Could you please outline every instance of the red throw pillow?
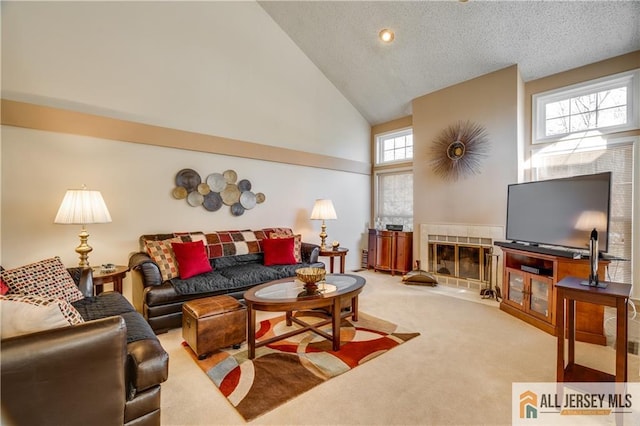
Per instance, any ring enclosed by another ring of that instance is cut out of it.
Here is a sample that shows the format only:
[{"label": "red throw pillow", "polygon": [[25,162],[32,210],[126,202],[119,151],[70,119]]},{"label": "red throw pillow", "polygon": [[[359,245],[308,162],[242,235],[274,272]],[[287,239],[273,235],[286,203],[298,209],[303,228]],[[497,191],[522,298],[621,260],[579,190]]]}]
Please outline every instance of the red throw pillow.
[{"label": "red throw pillow", "polygon": [[263,239],[261,242],[264,254],[264,266],[279,265],[288,265],[297,263],[293,253],[294,241],[294,237],[289,238]]},{"label": "red throw pillow", "polygon": [[194,241],[196,242],[171,243],[175,258],[178,264],[179,274],[181,279],[186,279],[193,276],[212,271],[212,268],[206,253],[203,241]]},{"label": "red throw pillow", "polygon": [[5,295],[9,292],[9,288],[2,278],[0,276],[0,295]]}]

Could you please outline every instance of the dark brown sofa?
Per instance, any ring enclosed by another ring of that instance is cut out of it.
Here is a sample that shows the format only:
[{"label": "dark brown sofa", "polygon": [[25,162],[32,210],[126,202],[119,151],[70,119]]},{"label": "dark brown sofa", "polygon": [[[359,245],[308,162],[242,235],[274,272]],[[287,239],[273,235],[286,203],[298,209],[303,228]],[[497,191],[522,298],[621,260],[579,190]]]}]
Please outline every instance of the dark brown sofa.
[{"label": "dark brown sofa", "polygon": [[105,292],[94,298],[91,269],[71,271],[86,299],[72,303],[86,321],[82,324],[23,335],[2,340],[0,353],[2,424],[21,425],[160,425],[160,386],[168,378],[168,355],[147,323],[123,296],[114,292]]},{"label": "dark brown sofa", "polygon": [[[259,284],[274,280],[297,276],[295,270],[304,267],[325,267],[324,263],[318,262],[319,246],[314,244],[301,242],[301,262],[293,264],[264,266],[264,254],[258,242],[277,229],[291,231],[287,228],[265,228],[254,231],[220,231],[208,233],[196,232],[143,235],[139,238],[140,252],[133,253],[129,259],[129,267],[132,272],[133,294],[133,303],[137,310],[142,313],[157,334],[182,326],[182,305],[187,301],[217,295],[228,295],[241,300],[245,291]],[[179,236],[184,241],[190,241],[191,236],[199,234],[206,238],[210,262],[213,271],[183,280],[176,278],[167,281],[163,280],[159,267],[144,250],[145,241],[158,241]],[[256,240],[246,254],[237,254],[236,246],[245,244],[243,234],[247,233],[254,235]],[[214,244],[223,240],[226,235],[229,242]],[[220,250],[218,254],[212,254],[217,246]]]}]

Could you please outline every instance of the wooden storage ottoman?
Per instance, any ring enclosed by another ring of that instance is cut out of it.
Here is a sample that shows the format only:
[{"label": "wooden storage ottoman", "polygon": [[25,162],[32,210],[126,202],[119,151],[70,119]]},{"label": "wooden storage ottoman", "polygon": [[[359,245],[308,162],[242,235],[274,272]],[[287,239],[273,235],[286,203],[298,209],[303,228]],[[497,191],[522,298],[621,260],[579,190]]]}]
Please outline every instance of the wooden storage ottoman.
[{"label": "wooden storage ottoman", "polygon": [[183,309],[182,336],[200,360],[204,358],[214,351],[229,346],[238,345],[246,339],[246,329],[247,325],[246,312],[246,307],[236,299],[230,296],[220,295],[184,302]]}]

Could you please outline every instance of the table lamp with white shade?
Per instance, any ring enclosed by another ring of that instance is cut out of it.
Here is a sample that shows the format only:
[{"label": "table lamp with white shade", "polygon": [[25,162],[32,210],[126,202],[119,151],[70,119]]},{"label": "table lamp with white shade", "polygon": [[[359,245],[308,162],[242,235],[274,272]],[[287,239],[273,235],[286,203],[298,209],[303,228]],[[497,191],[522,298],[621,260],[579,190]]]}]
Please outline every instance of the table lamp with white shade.
[{"label": "table lamp with white shade", "polygon": [[310,219],[315,220],[322,220],[321,231],[319,235],[321,239],[321,250],[325,250],[326,246],[325,241],[327,236],[325,220],[333,220],[337,219],[337,215],[332,202],[330,199],[316,199],[311,215]]},{"label": "table lamp with white shade", "polygon": [[73,189],[67,190],[54,220],[55,224],[79,224],[83,226],[79,235],[80,240],[80,244],[75,250],[79,255],[80,258],[79,267],[89,267],[88,254],[92,251],[92,247],[87,244],[89,234],[86,229],[86,224],[109,223],[112,221],[109,211],[100,192],[93,190],[89,190],[84,186],[80,189]]}]

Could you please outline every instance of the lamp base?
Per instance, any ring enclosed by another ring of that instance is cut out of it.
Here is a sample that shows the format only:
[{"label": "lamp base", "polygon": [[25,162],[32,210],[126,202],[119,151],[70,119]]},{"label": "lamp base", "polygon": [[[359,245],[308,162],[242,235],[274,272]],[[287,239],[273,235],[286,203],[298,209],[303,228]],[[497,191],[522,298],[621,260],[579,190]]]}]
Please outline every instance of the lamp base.
[{"label": "lamp base", "polygon": [[79,255],[79,266],[85,268],[90,266],[88,260],[88,254],[94,249],[88,245],[87,241],[90,234],[89,234],[84,226],[83,226],[81,231],[78,235],[80,239],[80,244],[75,250]]},{"label": "lamp base", "polygon": [[593,282],[590,280],[584,280],[579,283],[582,285],[597,288],[607,288],[607,285],[609,285],[605,282],[599,282],[597,281]]},{"label": "lamp base", "polygon": [[321,232],[319,235],[321,240],[320,249],[322,250],[326,250],[326,240],[327,236],[326,229],[326,225],[324,220],[323,218],[321,228]]}]

